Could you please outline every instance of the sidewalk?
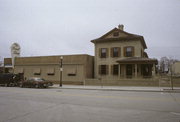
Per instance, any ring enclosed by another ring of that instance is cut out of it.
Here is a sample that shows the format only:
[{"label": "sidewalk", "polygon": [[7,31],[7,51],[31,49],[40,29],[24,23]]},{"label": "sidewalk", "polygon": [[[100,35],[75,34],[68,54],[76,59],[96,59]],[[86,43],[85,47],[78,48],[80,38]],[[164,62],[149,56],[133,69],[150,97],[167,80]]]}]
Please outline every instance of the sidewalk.
[{"label": "sidewalk", "polygon": [[64,89],[72,89],[87,90],[97,90],[112,91],[127,91],[142,92],[173,92],[180,93],[180,87],[174,87],[174,91],[173,89],[172,91],[170,87],[149,87],[133,86],[92,86],[76,85],[64,85],[61,87],[59,87],[59,84],[55,84],[51,87],[55,88]]}]

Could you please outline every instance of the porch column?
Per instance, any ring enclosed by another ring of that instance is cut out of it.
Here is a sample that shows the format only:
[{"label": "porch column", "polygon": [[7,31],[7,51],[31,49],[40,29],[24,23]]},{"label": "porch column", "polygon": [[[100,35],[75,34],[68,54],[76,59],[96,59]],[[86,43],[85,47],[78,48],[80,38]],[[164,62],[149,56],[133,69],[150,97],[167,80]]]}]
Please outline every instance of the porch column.
[{"label": "porch column", "polygon": [[135,64],[135,78],[137,78],[137,64]]},{"label": "porch column", "polygon": [[153,64],[152,71],[152,75],[154,78],[155,74],[155,64]]},{"label": "porch column", "polygon": [[119,70],[118,68],[119,73],[118,71],[118,77],[121,78],[121,65],[119,63]]}]

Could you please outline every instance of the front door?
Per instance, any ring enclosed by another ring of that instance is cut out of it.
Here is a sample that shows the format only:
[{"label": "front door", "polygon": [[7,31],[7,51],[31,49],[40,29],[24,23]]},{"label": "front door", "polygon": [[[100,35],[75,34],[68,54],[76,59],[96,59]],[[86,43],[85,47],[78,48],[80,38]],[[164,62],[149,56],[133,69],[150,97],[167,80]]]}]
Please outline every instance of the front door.
[{"label": "front door", "polygon": [[131,64],[127,64],[126,67],[126,77],[128,78],[132,78],[132,65]]},{"label": "front door", "polygon": [[141,74],[144,75],[142,76],[146,78],[147,76],[147,78],[152,76],[152,65],[150,64],[142,64],[141,67]]}]

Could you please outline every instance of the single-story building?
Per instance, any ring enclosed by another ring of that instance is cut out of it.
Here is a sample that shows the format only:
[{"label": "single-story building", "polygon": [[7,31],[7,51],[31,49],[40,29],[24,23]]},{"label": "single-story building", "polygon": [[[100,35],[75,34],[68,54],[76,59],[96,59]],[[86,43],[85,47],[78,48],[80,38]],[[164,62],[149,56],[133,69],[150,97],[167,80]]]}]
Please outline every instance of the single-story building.
[{"label": "single-story building", "polygon": [[25,78],[34,77],[41,77],[49,81],[53,81],[55,83],[59,83],[60,81],[60,69],[61,59],[59,58],[63,57],[62,62],[62,67],[63,69],[62,74],[62,78],[63,84],[83,84],[83,81],[88,78],[93,78],[93,63],[94,57],[89,55],[83,54],[79,55],[70,55],[52,56],[48,56],[28,57],[15,57],[14,74],[23,73]]}]

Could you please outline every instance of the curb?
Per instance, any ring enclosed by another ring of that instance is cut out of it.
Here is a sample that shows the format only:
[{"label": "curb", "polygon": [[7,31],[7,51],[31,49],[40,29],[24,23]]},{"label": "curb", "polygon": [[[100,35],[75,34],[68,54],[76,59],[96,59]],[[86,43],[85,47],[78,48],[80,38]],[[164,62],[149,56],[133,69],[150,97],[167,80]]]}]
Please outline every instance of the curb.
[{"label": "curb", "polygon": [[120,89],[106,89],[100,88],[102,89],[94,88],[65,88],[55,87],[53,88],[62,89],[67,89],[82,90],[92,90],[107,91],[121,91],[136,92],[160,92],[175,93],[180,93],[180,89],[176,90],[167,89],[155,90],[134,90]]}]

